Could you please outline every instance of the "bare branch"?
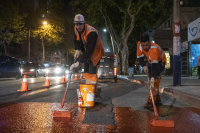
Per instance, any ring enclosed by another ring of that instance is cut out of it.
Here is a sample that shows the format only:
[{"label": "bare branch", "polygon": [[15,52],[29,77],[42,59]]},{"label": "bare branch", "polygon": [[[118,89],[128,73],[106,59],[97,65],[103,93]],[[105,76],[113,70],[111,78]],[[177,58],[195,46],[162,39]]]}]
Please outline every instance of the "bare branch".
[{"label": "bare branch", "polygon": [[132,0],[129,0],[129,2],[127,10],[128,13],[131,18],[133,17],[135,17],[131,14],[130,9],[132,5]]},{"label": "bare branch", "polygon": [[136,16],[143,6],[146,4],[147,0],[145,0],[139,7],[135,14],[135,16]]},{"label": "bare branch", "polygon": [[126,11],[121,8],[118,4],[116,4],[117,3],[112,0],[108,0],[110,1],[116,5],[118,9],[122,12],[126,13]]},{"label": "bare branch", "polygon": [[121,35],[123,39],[124,38],[126,26],[126,19],[127,13],[124,13],[124,19],[123,24],[122,31]]}]

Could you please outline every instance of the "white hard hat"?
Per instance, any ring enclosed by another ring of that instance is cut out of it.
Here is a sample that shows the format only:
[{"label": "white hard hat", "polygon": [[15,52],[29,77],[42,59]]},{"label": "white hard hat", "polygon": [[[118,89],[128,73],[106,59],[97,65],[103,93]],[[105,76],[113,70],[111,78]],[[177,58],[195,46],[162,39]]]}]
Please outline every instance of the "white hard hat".
[{"label": "white hard hat", "polygon": [[74,23],[85,23],[84,16],[80,14],[77,14],[74,18]]}]

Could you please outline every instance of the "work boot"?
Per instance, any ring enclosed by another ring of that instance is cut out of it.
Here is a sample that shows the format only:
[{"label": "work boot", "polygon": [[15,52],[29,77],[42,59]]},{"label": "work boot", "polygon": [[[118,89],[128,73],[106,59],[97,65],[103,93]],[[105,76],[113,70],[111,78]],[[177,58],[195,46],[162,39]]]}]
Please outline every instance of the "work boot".
[{"label": "work boot", "polygon": [[144,108],[148,109],[153,108],[153,104],[149,102],[147,102],[144,106]]},{"label": "work boot", "polygon": [[156,95],[155,105],[157,106],[161,106],[162,105],[160,97],[160,95]]}]

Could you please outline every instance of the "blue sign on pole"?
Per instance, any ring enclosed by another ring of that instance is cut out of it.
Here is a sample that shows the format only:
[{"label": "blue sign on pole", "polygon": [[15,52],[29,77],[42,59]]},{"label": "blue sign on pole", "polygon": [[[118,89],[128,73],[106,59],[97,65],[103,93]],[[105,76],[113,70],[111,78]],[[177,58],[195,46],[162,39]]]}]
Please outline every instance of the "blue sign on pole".
[{"label": "blue sign on pole", "polygon": [[200,44],[191,44],[190,47],[190,66],[192,67],[196,67],[197,65],[197,61],[198,57],[200,54]]}]

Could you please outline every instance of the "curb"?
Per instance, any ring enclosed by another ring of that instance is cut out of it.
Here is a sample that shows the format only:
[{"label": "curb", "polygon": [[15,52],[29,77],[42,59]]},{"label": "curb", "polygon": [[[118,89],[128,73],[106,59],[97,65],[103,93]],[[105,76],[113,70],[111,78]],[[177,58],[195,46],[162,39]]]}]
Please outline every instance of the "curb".
[{"label": "curb", "polygon": [[[170,88],[166,88],[160,87],[159,90],[160,93],[163,93],[170,96],[175,98],[183,102],[198,108],[200,108],[200,97],[198,97],[194,95],[187,93],[183,92]],[[130,79],[129,77],[121,76],[119,76],[119,78],[126,79],[132,82],[139,84],[148,88],[148,84],[143,81],[139,80]]]}]

